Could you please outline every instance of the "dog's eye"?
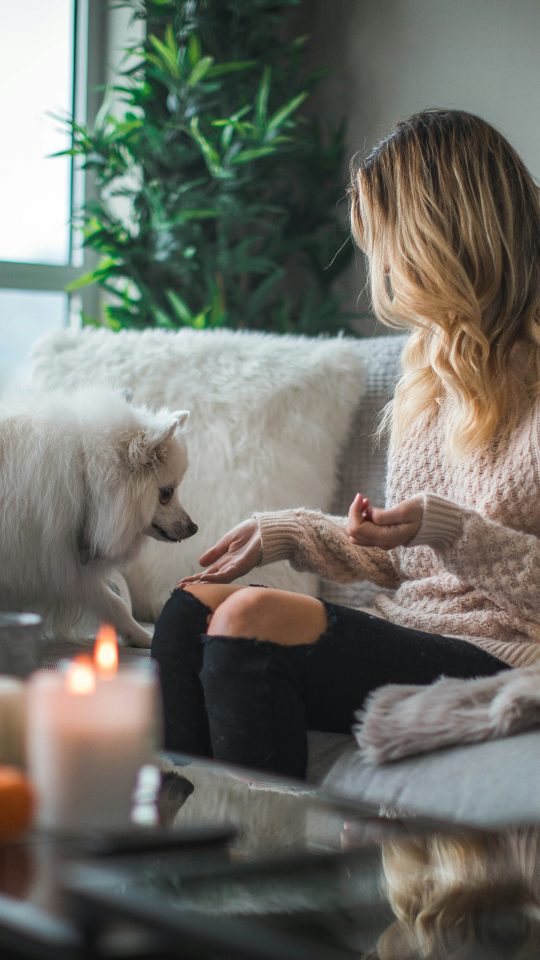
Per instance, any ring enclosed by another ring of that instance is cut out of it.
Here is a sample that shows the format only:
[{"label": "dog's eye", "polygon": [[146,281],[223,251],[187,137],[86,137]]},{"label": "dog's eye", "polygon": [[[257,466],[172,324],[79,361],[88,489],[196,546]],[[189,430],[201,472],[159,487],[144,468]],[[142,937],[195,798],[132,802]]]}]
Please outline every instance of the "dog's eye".
[{"label": "dog's eye", "polygon": [[174,487],[169,486],[169,487],[160,488],[159,493],[159,500],[162,505],[168,504],[172,498],[174,491]]}]

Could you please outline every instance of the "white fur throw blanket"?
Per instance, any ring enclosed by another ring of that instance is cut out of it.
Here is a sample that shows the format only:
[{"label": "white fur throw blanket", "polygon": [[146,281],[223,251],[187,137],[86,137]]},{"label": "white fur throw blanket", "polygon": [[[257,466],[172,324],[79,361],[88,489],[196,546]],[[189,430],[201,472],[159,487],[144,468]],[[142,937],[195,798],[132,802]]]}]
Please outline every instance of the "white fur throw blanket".
[{"label": "white fur throw blanket", "polygon": [[[63,387],[67,391],[84,382],[103,383],[133,390],[135,402],[192,410],[186,439],[190,463],[180,493],[183,504],[200,529],[196,536],[176,546],[149,541],[125,571],[136,619],[154,621],[179,577],[199,571],[198,557],[231,527],[257,510],[272,510],[301,506],[330,510],[334,498],[339,454],[343,451],[352,421],[363,396],[365,383],[364,350],[361,341],[346,337],[312,338],[225,330],[168,332],[157,330],[119,332],[90,328],[47,335],[34,346],[32,361],[33,384],[45,389]],[[246,580],[313,595],[318,592],[318,579],[313,574],[295,571],[283,562],[255,571]]]},{"label": "white fur throw blanket", "polygon": [[469,743],[509,736],[540,724],[540,662],[531,666],[501,672],[492,677],[468,680],[443,677],[429,686],[405,685],[387,685],[373,692],[368,698],[363,709],[357,713],[358,723],[353,730],[365,760],[378,764],[460,743]]}]

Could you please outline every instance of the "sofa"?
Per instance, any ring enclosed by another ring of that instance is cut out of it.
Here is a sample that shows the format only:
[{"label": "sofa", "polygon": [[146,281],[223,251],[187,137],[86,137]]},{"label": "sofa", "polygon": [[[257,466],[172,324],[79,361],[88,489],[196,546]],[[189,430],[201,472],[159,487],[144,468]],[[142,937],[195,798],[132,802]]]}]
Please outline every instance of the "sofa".
[{"label": "sofa", "polygon": [[[32,381],[37,387],[74,389],[79,383],[98,380],[134,390],[135,400],[161,406],[192,408],[191,427],[186,439],[191,462],[181,492],[186,507],[201,528],[200,536],[176,548],[152,543],[125,574],[135,615],[140,621],[152,621],[180,575],[198,570],[197,557],[224,531],[255,509],[274,509],[302,505],[344,515],[358,489],[376,504],[384,501],[386,444],[373,442],[377,417],[392,393],[399,374],[399,359],[406,339],[402,336],[307,338],[232,331],[124,332],[89,330],[48,335],[38,342],[32,355]],[[406,811],[479,825],[536,820],[540,814],[540,732],[535,730],[505,739],[447,749],[378,766],[365,762],[353,737],[311,732],[309,778],[329,793],[374,804],[387,811]],[[369,583],[342,585],[321,581],[281,563],[258,569],[256,581],[318,595],[338,603],[359,606],[368,605],[374,589]],[[43,663],[50,666],[88,644],[96,625],[82,625],[77,643],[48,642]],[[149,656],[147,651],[123,645],[120,659],[128,663]]]}]

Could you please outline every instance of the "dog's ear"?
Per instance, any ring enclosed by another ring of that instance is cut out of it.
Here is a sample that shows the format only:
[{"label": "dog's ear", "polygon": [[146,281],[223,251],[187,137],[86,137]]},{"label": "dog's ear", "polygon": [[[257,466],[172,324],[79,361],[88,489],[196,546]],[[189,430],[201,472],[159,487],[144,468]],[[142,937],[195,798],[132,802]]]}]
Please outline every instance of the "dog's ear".
[{"label": "dog's ear", "polygon": [[174,427],[173,432],[179,432],[183,430],[190,417],[190,411],[184,410],[180,410],[178,411],[174,411],[172,415],[176,422],[176,426]]},{"label": "dog's ear", "polygon": [[185,410],[181,410],[179,411],[175,411],[170,414],[171,419],[169,421],[168,426],[165,427],[160,441],[160,445],[166,443],[174,434],[183,430],[190,416],[190,412]]},{"label": "dog's ear", "polygon": [[160,426],[153,429],[141,430],[129,441],[127,449],[127,460],[131,470],[136,470],[142,467],[155,465],[165,457],[167,442],[175,433],[183,428],[189,417],[189,411],[177,411],[169,415]]},{"label": "dog's ear", "polygon": [[126,458],[129,466],[132,471],[136,471],[144,467],[155,465],[158,459],[157,453],[157,449],[163,442],[163,436],[154,431],[139,430],[129,441],[127,445]]}]

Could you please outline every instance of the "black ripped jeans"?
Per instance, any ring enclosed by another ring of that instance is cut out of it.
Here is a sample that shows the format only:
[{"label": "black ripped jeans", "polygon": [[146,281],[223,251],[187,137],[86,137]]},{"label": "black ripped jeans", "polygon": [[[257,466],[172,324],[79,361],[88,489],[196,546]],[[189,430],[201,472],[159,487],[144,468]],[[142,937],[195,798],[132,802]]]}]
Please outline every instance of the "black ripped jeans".
[{"label": "black ripped jeans", "polygon": [[251,639],[211,636],[206,633],[210,610],[191,594],[178,588],[171,594],[156,624],[151,655],[157,662],[161,678],[165,726],[165,745],[168,750],[212,757],[245,766],[304,778],[307,764],[307,729],[349,733],[355,712],[372,690],[387,683],[430,684],[442,675],[464,678],[492,675],[506,668],[506,664],[468,642],[400,627],[370,614],[323,601],[327,612],[328,628],[314,644],[286,646]]}]

